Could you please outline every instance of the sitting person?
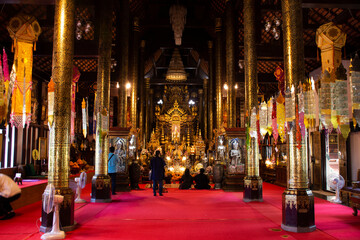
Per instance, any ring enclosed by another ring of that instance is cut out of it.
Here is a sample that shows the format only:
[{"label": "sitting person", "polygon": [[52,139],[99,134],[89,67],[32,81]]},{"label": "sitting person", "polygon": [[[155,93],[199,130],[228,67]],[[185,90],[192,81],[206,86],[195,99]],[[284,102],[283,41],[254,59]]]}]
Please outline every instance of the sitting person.
[{"label": "sitting person", "polygon": [[3,220],[9,219],[15,216],[15,214],[10,204],[12,202],[16,200],[20,197],[21,193],[21,189],[18,186],[11,178],[4,174],[0,174],[0,219]]},{"label": "sitting person", "polygon": [[179,189],[190,189],[192,184],[193,184],[193,178],[190,174],[190,170],[187,168],[181,178],[180,181],[181,185],[180,183]]},{"label": "sitting person", "polygon": [[195,188],[198,189],[209,189],[212,187],[209,184],[209,180],[207,176],[207,175],[204,174],[205,169],[203,168],[201,168],[200,171],[200,173],[194,177],[195,183],[196,183]]}]

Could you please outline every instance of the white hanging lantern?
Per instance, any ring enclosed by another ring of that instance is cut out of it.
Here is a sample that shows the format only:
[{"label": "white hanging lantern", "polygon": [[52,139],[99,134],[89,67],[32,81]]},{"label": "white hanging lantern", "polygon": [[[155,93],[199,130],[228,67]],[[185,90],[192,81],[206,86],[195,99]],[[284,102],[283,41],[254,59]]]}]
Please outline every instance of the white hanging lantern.
[{"label": "white hanging lantern", "polygon": [[360,123],[360,60],[358,54],[356,54],[354,58],[355,59],[352,59],[350,67],[349,66],[350,72],[350,80],[351,92],[352,106],[353,116],[356,121],[356,122]]},{"label": "white hanging lantern", "polygon": [[268,119],[267,108],[267,104],[265,101],[261,103],[259,111],[259,117],[260,133],[263,138],[266,135],[267,131]]}]

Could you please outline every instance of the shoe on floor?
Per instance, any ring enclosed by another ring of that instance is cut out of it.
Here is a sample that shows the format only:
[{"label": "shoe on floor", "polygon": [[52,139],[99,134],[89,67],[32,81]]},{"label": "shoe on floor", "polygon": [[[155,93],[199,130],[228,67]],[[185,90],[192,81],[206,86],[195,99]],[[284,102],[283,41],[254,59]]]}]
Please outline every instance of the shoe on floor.
[{"label": "shoe on floor", "polygon": [[154,196],[156,196],[156,193],[154,193]]},{"label": "shoe on floor", "polygon": [[15,216],[15,212],[11,211],[12,212],[8,212],[3,218],[0,219],[3,220],[7,220],[13,218]]},{"label": "shoe on floor", "polygon": [[163,196],[163,194],[159,194],[159,196]]}]

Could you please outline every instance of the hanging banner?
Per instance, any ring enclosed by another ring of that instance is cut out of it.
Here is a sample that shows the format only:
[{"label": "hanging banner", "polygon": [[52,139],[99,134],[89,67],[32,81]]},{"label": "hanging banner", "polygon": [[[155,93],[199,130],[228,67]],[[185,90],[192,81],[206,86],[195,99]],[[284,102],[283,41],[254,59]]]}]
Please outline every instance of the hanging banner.
[{"label": "hanging banner", "polygon": [[75,106],[76,98],[76,85],[79,79],[81,74],[76,66],[73,66],[73,74],[71,92],[71,127],[70,134],[71,142],[75,141],[74,140],[75,134],[75,128],[76,110],[76,104]]},{"label": "hanging banner", "polygon": [[55,84],[53,80],[51,79],[48,85],[48,124],[50,129],[52,128],[54,119],[54,98]]},{"label": "hanging banner", "polygon": [[279,66],[275,68],[274,77],[275,75],[277,82],[278,80],[278,88],[282,95],[284,96],[285,94],[285,84],[284,73],[283,69]]},{"label": "hanging banner", "polygon": [[41,32],[39,24],[34,17],[21,14],[12,18],[7,26],[10,36],[13,40],[13,48],[15,48],[14,61],[15,64],[17,77],[16,76],[13,89],[10,120],[11,125],[17,127],[24,127],[26,123],[28,127],[31,119],[31,96],[32,78],[33,56],[33,52],[36,48],[35,44]]},{"label": "hanging banner", "polygon": [[84,138],[88,137],[87,136],[87,131],[88,119],[88,115],[87,111],[88,107],[87,100],[86,102],[84,98],[83,97],[82,106],[82,130]]},{"label": "hanging banner", "polygon": [[5,122],[6,118],[6,94],[5,89],[4,78],[2,66],[1,61],[1,55],[0,57],[0,122]]},{"label": "hanging banner", "polygon": [[13,88],[11,113],[10,117],[10,121],[11,125],[17,128],[22,127],[29,124],[31,120],[31,99],[32,77],[33,53],[33,44],[24,42],[17,42],[17,46],[15,52],[15,59],[17,59],[17,76]]},{"label": "hanging banner", "polygon": [[272,113],[272,135],[274,139],[275,144],[277,144],[279,134],[278,136],[278,133],[277,118],[277,114],[276,110],[277,106],[277,102],[274,98],[273,100]]},{"label": "hanging banner", "polygon": [[277,98],[276,103],[277,101],[276,109],[277,119],[278,131],[280,138],[280,139],[283,143],[285,140],[285,104],[284,106],[285,100],[283,96],[280,91],[280,95]]}]

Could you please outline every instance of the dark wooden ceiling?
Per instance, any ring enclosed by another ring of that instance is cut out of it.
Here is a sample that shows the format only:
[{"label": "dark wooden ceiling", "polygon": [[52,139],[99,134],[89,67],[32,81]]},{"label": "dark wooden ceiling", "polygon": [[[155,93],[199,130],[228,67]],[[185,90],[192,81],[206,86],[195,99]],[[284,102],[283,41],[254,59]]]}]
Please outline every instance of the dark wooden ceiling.
[{"label": "dark wooden ceiling", "polygon": [[[206,75],[208,70],[208,55],[207,42],[214,39],[214,18],[219,17],[224,17],[225,5],[225,0],[129,0],[131,17],[139,17],[141,26],[141,39],[146,40],[145,63],[145,74],[159,74],[158,80],[165,73],[171,50],[174,46],[173,34],[169,20],[169,7],[177,1],[187,7],[187,20],[183,36],[182,53],[189,55],[188,61],[184,61],[185,67],[189,74],[200,79]],[[304,29],[303,36],[305,47],[305,69],[307,73],[319,67],[321,63],[317,58],[317,49],[315,41],[316,28],[330,21],[341,25],[347,36],[344,58],[349,59],[360,49],[360,0],[303,0],[303,21]],[[37,49],[34,53],[34,76],[41,79],[48,81],[51,75],[52,46],[54,15],[54,0],[0,0],[0,44],[10,52],[11,46],[11,39],[6,28],[9,21],[12,17],[20,13],[32,15],[39,21],[42,31],[37,44]],[[283,64],[282,38],[275,40],[271,34],[264,29],[265,22],[276,17],[281,19],[281,0],[258,0],[259,8],[257,18],[258,38],[257,42],[258,50],[258,60],[259,82],[275,82],[273,74],[276,67]],[[87,81],[96,82],[98,49],[97,34],[97,12],[96,4],[100,1],[90,0],[78,0],[76,10],[76,17],[93,23],[94,30],[84,35],[81,40],[75,40],[74,57],[74,63],[82,73],[86,73]],[[237,60],[241,62],[244,57],[242,0],[234,0],[237,33],[236,38],[237,46],[236,50]],[[118,4],[116,4],[113,16],[113,46],[117,45],[119,40],[116,34]],[[243,68],[237,67],[236,81],[243,81]],[[115,62],[117,57],[114,52],[113,57]]]}]

